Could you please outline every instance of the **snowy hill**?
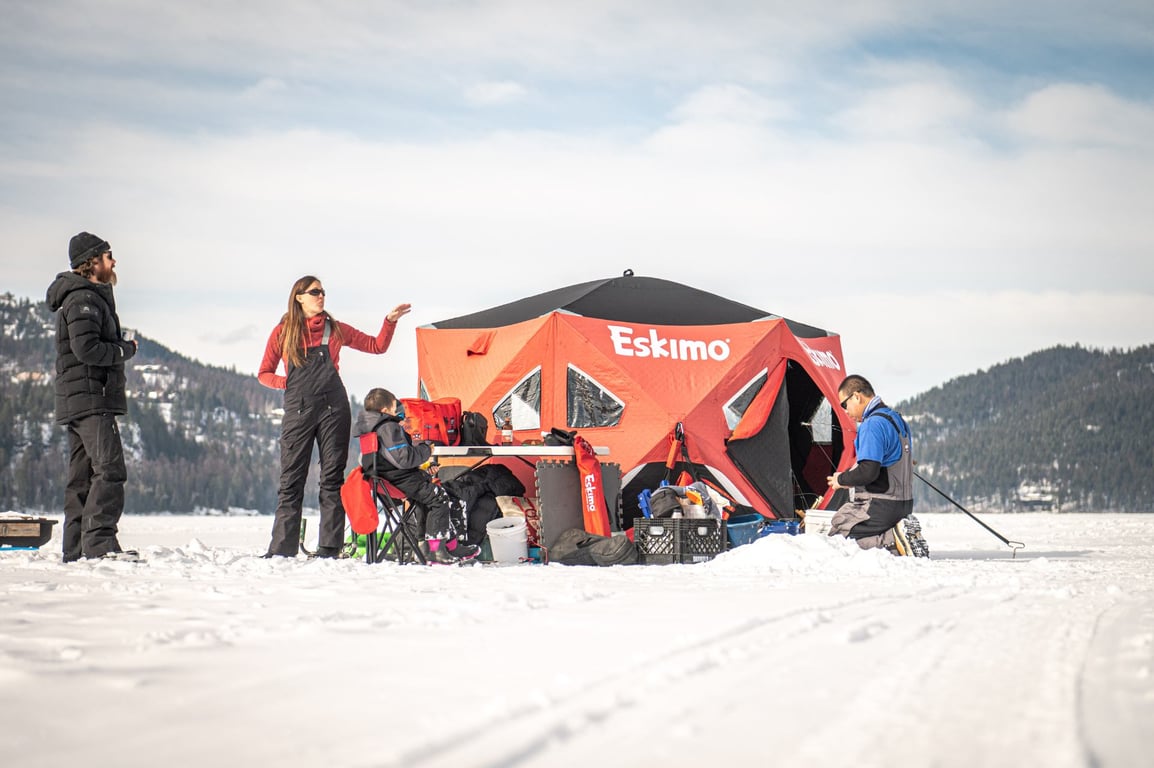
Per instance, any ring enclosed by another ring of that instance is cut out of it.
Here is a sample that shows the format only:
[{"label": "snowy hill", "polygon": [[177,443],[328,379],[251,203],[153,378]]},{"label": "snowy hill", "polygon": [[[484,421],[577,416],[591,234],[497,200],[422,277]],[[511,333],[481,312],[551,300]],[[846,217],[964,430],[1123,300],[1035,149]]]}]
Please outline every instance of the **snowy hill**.
[{"label": "snowy hill", "polygon": [[[126,512],[225,511],[232,508],[270,512],[275,505],[279,458],[280,393],[261,386],[254,378],[187,358],[138,333],[139,353],[127,366],[129,413],[120,422],[132,479],[126,487]],[[58,509],[62,501],[66,459],[66,433],[54,424],[55,318],[45,305],[3,293],[0,304],[0,510]]]},{"label": "snowy hill", "polygon": [[[1075,346],[1048,349],[958,378],[897,405],[914,425],[918,470],[969,508],[996,512],[1047,509],[1085,512],[1154,510],[1154,410],[1146,406],[1154,400],[1154,344],[1127,350],[1093,350]],[[138,512],[246,509],[269,512],[275,507],[281,393],[261,387],[254,377],[198,363],[138,333],[140,352],[129,367],[130,411],[122,426],[133,480],[127,484],[126,510]],[[63,431],[53,426],[54,318],[43,304],[0,293],[0,509],[58,509],[64,472]],[[950,504],[920,483],[915,484],[919,509],[947,510]],[[315,479],[311,479],[305,498],[315,497]]]},{"label": "snowy hill", "polygon": [[[1090,512],[1142,512],[1154,510],[1154,410],[1148,406],[1154,398],[1154,344],[1127,350],[1093,350],[1080,347],[1054,347],[948,382],[899,405],[915,429],[915,453],[920,470],[936,484],[979,508],[1001,511],[1052,510]],[[919,482],[919,508],[949,508]]]}]

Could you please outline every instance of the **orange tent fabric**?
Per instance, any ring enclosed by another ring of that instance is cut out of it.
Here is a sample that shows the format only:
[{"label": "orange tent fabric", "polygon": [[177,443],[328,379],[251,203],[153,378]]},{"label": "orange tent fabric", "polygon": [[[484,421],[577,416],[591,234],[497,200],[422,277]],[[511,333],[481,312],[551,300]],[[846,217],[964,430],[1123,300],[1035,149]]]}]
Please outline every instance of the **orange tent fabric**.
[{"label": "orange tent fabric", "polygon": [[[839,336],[685,286],[627,273],[624,277],[570,287],[416,330],[421,397],[459,397],[464,409],[484,413],[495,428],[509,418],[517,441],[539,437],[553,427],[575,430],[591,444],[607,446],[624,473],[623,505],[627,516],[636,516],[636,494],[664,478],[670,428],[681,421],[689,438],[690,459],[739,504],[771,517],[793,517],[797,508],[823,505],[829,501],[823,478],[852,453],[852,425],[836,405],[836,388],[845,375]],[[816,439],[811,424],[824,412],[830,431],[829,439]],[[650,314],[665,322],[643,322],[645,299],[658,308]],[[730,322],[692,323],[703,314]],[[595,300],[600,290],[608,297],[599,305]],[[609,317],[583,316],[579,310]]]}]

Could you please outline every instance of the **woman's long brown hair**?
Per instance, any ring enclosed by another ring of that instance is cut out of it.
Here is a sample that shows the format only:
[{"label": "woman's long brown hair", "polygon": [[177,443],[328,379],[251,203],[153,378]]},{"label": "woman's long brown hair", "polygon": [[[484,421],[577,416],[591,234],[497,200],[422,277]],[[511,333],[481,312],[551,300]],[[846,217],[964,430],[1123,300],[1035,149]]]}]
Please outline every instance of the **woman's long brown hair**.
[{"label": "woman's long brown hair", "polygon": [[[294,282],[288,298],[288,310],[281,320],[281,331],[280,338],[281,356],[287,366],[300,367],[304,363],[306,352],[306,319],[301,304],[295,299],[298,295],[306,291],[312,283],[321,281],[316,276],[306,275]],[[331,323],[332,333],[339,340],[341,336],[339,325],[327,310],[323,313],[328,317]]]}]

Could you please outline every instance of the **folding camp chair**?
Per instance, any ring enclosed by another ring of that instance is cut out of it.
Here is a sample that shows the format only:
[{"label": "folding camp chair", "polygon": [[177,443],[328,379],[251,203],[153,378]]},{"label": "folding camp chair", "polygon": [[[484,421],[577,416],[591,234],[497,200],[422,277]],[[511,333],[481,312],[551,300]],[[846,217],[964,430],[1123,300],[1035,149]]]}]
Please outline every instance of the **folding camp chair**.
[{"label": "folding camp chair", "polygon": [[388,559],[388,554],[393,553],[398,563],[404,564],[410,561],[428,564],[409,525],[416,517],[418,507],[405,499],[403,494],[378,473],[378,453],[379,441],[376,432],[368,432],[358,437],[362,460],[365,455],[371,456],[370,468],[363,471],[364,480],[368,482],[382,520],[381,530],[366,534],[366,562],[375,563]]}]

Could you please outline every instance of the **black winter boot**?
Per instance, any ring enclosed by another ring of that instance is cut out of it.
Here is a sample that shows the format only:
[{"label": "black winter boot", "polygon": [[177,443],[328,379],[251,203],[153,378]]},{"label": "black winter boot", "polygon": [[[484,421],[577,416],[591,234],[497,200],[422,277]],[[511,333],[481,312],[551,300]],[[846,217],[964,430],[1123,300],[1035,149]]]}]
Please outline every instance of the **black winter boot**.
[{"label": "black winter boot", "polygon": [[461,538],[454,538],[442,543],[442,548],[448,547],[448,551],[455,557],[462,561],[471,560],[479,556],[481,551],[480,546],[467,544]]},{"label": "black winter boot", "polygon": [[428,551],[426,555],[427,560],[430,565],[456,565],[459,561],[457,557],[451,552],[448,549],[444,540],[428,540]]}]

